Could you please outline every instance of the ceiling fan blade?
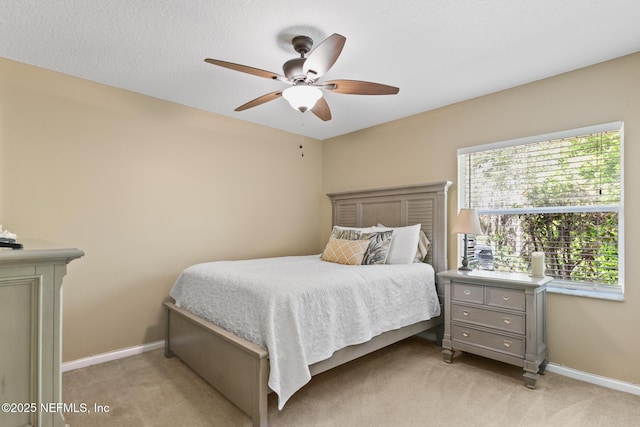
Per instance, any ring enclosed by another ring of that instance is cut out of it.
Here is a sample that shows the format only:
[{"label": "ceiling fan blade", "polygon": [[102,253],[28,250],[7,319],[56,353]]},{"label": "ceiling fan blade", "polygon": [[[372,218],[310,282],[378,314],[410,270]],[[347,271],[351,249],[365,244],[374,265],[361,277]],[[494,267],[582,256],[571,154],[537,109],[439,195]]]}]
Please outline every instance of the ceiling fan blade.
[{"label": "ceiling fan blade", "polygon": [[346,38],[340,34],[334,33],[318,45],[309,55],[304,62],[303,69],[304,74],[310,79],[314,81],[318,78],[323,75],[331,68],[338,58],[345,44]]},{"label": "ceiling fan blade", "polygon": [[289,83],[285,76],[272,72],[256,68],[230,62],[207,58],[205,62],[222,67],[254,75],[265,78],[276,80],[280,80]]},{"label": "ceiling fan blade", "polygon": [[243,111],[250,108],[254,107],[273,100],[278,98],[282,96],[282,91],[274,91],[276,92],[269,93],[261,96],[238,107],[233,111]]},{"label": "ceiling fan blade", "polygon": [[315,105],[311,110],[317,117],[324,121],[328,121],[332,118],[330,109],[325,99],[324,98],[320,98]]},{"label": "ceiling fan blade", "polygon": [[382,84],[355,80],[334,80],[326,82],[322,85],[322,88],[336,93],[345,94],[370,95],[391,95],[399,93],[399,88]]}]

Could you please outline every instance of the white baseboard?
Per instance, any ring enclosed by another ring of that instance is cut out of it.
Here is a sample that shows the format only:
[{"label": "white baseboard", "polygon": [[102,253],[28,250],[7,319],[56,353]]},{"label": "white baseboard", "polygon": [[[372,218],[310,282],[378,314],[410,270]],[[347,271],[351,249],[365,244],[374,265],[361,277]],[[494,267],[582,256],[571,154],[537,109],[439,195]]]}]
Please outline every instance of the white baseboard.
[{"label": "white baseboard", "polygon": [[546,368],[546,371],[601,386],[620,391],[636,395],[640,395],[640,385],[613,379],[569,368],[553,363],[549,363]]},{"label": "white baseboard", "polygon": [[[554,373],[589,383],[628,393],[640,396],[640,385],[613,379],[577,370],[553,363],[549,363],[546,368],[546,371]],[[150,343],[96,355],[68,362],[62,363],[62,372],[69,371],[131,356],[154,350],[160,349],[164,347],[164,341],[158,341]]]},{"label": "white baseboard", "polygon": [[141,354],[145,352],[156,350],[164,347],[164,340],[127,348],[114,351],[91,356],[73,361],[62,363],[62,372],[69,371],[90,366],[135,355]]}]

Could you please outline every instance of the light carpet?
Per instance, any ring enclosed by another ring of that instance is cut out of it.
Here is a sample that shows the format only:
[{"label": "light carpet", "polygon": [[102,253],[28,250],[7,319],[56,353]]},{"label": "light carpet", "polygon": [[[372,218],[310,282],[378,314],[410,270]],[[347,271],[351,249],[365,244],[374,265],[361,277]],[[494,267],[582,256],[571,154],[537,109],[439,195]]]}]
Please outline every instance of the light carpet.
[{"label": "light carpet", "polygon": [[[319,375],[292,397],[282,411],[277,410],[275,395],[269,397],[268,420],[270,427],[339,426],[579,426],[640,426],[640,397],[549,373],[539,377],[535,391],[524,387],[521,368],[463,353],[457,353],[452,364],[443,363],[439,347],[431,342],[416,338],[411,338]],[[252,426],[249,418],[212,388],[177,358],[165,359],[160,350],[63,373],[63,402],[85,404],[88,412],[66,412],[65,419],[73,427],[123,426],[140,427],[173,426]]]}]

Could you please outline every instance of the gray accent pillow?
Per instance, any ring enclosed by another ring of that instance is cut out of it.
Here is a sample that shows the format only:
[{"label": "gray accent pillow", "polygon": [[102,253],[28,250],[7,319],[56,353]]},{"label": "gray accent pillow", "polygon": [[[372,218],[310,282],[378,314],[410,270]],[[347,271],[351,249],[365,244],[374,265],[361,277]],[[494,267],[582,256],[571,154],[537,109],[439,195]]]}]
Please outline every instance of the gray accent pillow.
[{"label": "gray accent pillow", "polygon": [[361,237],[361,232],[359,229],[349,228],[345,228],[334,226],[332,230],[330,238],[336,239],[353,240],[361,240],[360,235]]},{"label": "gray accent pillow", "polygon": [[367,232],[360,233],[360,240],[369,240],[369,245],[364,255],[362,262],[363,265],[385,264],[390,247],[393,230],[387,230],[389,231]]}]

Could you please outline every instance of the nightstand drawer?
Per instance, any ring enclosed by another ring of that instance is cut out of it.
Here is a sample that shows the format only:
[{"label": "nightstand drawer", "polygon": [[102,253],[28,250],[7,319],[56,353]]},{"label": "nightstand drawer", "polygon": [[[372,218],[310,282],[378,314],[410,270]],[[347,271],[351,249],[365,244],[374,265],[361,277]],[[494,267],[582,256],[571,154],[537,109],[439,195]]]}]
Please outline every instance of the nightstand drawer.
[{"label": "nightstand drawer", "polygon": [[490,306],[513,309],[518,310],[525,311],[525,295],[523,291],[493,287],[486,287],[486,304]]},{"label": "nightstand drawer", "polygon": [[452,299],[455,300],[475,303],[482,304],[484,303],[484,286],[471,285],[462,283],[452,283]]},{"label": "nightstand drawer", "polygon": [[525,334],[525,318],[524,314],[514,314],[478,308],[452,304],[451,320],[465,322],[520,334]]},{"label": "nightstand drawer", "polygon": [[524,338],[517,338],[483,331],[455,324],[451,326],[451,336],[452,340],[481,347],[522,358],[525,354],[525,342]]}]

